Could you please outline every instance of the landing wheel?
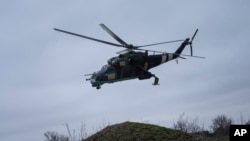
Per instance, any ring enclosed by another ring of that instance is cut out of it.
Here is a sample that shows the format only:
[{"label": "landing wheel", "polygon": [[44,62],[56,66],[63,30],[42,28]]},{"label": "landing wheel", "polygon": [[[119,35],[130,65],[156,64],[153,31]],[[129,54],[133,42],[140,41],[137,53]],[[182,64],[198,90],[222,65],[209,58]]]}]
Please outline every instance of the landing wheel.
[{"label": "landing wheel", "polygon": [[153,85],[159,85],[158,81],[159,83],[159,78],[154,75],[151,76],[155,78]]},{"label": "landing wheel", "polygon": [[102,87],[98,86],[97,85],[96,89],[100,89]]}]

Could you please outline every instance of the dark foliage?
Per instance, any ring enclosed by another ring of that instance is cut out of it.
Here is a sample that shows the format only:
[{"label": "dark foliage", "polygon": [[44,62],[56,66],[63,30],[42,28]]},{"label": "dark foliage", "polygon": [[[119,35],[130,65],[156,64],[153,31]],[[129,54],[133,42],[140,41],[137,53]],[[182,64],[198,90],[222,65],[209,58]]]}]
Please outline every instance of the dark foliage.
[{"label": "dark foliage", "polygon": [[222,115],[220,115],[218,116],[212,120],[212,123],[211,128],[213,132],[214,135],[217,136],[228,136],[229,134],[230,126],[233,122],[232,119],[227,117],[228,116]]}]

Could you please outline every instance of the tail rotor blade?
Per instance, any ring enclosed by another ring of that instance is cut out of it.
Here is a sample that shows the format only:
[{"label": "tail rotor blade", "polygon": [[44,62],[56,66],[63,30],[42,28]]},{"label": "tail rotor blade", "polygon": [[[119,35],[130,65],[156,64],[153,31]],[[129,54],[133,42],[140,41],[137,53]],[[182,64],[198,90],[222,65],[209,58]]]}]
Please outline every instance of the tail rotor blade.
[{"label": "tail rotor blade", "polygon": [[191,40],[191,42],[192,42],[198,31],[198,30],[197,28]]},{"label": "tail rotor blade", "polygon": [[189,41],[190,48],[191,56],[193,56],[193,52],[192,45],[193,40],[195,37],[198,31],[198,30],[197,28],[192,38],[191,39],[190,43]]},{"label": "tail rotor blade", "polygon": [[190,48],[191,56],[193,56],[193,52],[192,45],[190,45]]}]

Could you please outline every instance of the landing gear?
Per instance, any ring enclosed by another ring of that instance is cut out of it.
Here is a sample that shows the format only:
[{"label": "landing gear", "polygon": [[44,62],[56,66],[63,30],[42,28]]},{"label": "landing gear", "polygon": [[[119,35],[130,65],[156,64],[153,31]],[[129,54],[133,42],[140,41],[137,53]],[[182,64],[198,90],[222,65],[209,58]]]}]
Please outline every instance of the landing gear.
[{"label": "landing gear", "polygon": [[156,78],[155,79],[153,85],[159,85],[159,78],[147,70],[143,69],[145,68],[139,67],[137,67],[143,71],[143,74],[137,78],[139,78],[139,80],[146,79],[148,79],[152,77]]},{"label": "landing gear", "polygon": [[153,74],[152,73],[152,77],[156,78],[155,79],[153,85],[159,85],[159,84],[158,81],[159,83],[159,78],[157,77]]},{"label": "landing gear", "polygon": [[97,86],[96,89],[100,89],[101,87],[102,86]]}]

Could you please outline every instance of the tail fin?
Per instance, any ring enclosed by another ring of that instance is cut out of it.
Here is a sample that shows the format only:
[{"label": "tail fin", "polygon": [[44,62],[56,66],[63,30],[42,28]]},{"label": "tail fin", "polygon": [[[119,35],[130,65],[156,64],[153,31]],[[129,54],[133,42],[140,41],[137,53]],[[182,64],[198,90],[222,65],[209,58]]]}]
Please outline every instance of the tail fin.
[{"label": "tail fin", "polygon": [[175,52],[174,54],[174,58],[180,57],[179,56],[187,45],[189,44],[189,40],[191,39],[187,38],[186,38],[180,46]]}]

